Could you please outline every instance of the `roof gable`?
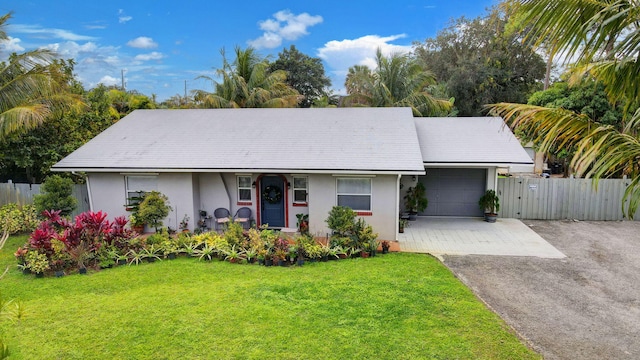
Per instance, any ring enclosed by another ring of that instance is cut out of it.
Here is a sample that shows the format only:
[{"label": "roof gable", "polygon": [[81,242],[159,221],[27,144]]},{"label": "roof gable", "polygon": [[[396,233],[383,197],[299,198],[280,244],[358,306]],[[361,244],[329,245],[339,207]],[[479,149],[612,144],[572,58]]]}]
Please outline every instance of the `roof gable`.
[{"label": "roof gable", "polygon": [[204,110],[137,110],[131,113],[53,166],[53,170],[102,171],[148,170],[167,171],[196,170],[209,171],[220,170],[259,169],[279,171],[356,171],[417,172],[424,171],[411,109],[407,108],[321,108],[317,109],[226,109]]}]

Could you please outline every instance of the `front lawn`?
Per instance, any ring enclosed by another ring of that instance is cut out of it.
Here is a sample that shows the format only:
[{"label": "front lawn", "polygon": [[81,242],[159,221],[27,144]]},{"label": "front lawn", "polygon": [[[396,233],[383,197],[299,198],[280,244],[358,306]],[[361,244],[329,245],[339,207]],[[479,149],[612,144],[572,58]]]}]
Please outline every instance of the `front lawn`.
[{"label": "front lawn", "polygon": [[209,262],[188,258],[118,267],[84,275],[40,278],[24,275],[16,268],[13,252],[27,240],[23,237],[12,237],[0,253],[0,269],[11,264],[11,270],[0,282],[3,297],[20,300],[26,308],[27,316],[18,325],[1,320],[0,328],[12,352],[11,359],[179,359],[269,358],[274,359],[339,359],[362,358],[379,359],[452,358],[475,359],[523,359],[540,357],[527,348],[509,331],[500,318],[488,310],[438,261],[426,255],[390,254],[364,259],[308,263],[301,267],[270,267],[215,261]]}]

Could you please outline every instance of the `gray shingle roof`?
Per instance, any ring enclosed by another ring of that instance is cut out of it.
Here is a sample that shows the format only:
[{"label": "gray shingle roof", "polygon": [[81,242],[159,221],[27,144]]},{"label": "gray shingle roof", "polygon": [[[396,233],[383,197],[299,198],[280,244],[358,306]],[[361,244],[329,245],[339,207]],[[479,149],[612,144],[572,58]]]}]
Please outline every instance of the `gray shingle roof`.
[{"label": "gray shingle roof", "polygon": [[414,118],[422,155],[424,162],[432,164],[440,163],[444,164],[467,163],[500,165],[505,164],[532,164],[533,162],[511,131],[499,117],[466,117],[456,118],[447,117],[443,118]]},{"label": "gray shingle roof", "polygon": [[416,173],[424,170],[412,114],[410,108],[322,108],[318,109],[230,109],[208,110],[136,110],[53,166],[57,171],[142,171],[147,170],[182,171],[191,169],[204,171],[254,169],[281,171],[379,171],[395,173]]}]

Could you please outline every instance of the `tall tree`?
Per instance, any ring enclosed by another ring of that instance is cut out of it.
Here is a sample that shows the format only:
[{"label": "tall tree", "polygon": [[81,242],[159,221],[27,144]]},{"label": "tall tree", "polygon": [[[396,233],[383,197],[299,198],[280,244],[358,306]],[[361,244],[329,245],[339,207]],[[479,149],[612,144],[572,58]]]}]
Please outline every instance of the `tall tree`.
[{"label": "tall tree", "polygon": [[426,63],[441,83],[445,84],[447,92],[455,99],[455,106],[461,116],[478,116],[487,113],[483,105],[502,101],[526,103],[528,96],[533,92],[541,89],[540,82],[545,72],[545,63],[541,57],[533,51],[531,46],[522,43],[518,33],[505,32],[509,13],[503,7],[493,7],[488,14],[472,19],[462,17],[453,21],[450,26],[438,32],[435,38],[426,39],[424,43],[415,43],[415,54]]},{"label": "tall tree", "polygon": [[287,75],[286,83],[296,90],[303,96],[298,105],[299,107],[306,108],[311,107],[316,100],[328,94],[328,89],[331,85],[330,79],[326,76],[324,67],[320,59],[311,57],[298,51],[294,45],[291,45],[289,49],[284,49],[279,53],[278,59],[269,65],[269,72],[280,70],[286,71]]},{"label": "tall tree", "polygon": [[343,105],[350,106],[397,107],[411,107],[415,116],[443,115],[451,110],[452,104],[449,100],[437,99],[431,95],[430,87],[436,84],[435,78],[423,63],[407,54],[395,53],[387,57],[378,49],[376,55],[376,68],[372,70],[365,66],[358,65],[349,69],[345,84],[348,95],[343,100]]},{"label": "tall tree", "polygon": [[[45,50],[36,50],[18,54],[11,54],[6,62],[0,63],[0,138],[13,132],[29,130],[40,125],[56,113],[80,105],[79,98],[69,91],[68,83],[65,83],[57,69],[53,64],[54,54]],[[0,41],[9,39],[5,30],[6,22],[11,18],[11,12],[0,18]]]},{"label": "tall tree", "polygon": [[[63,114],[57,114],[41,125],[30,130],[12,133],[0,140],[0,181],[11,179],[16,182],[40,183],[50,174],[51,166],[117,121],[121,116],[111,105],[108,88],[100,85],[82,95],[87,106],[82,112],[67,112]],[[72,67],[70,63],[66,63],[68,67]]]},{"label": "tall tree", "polygon": [[250,47],[244,50],[236,46],[235,51],[235,59],[232,63],[227,60],[224,49],[221,52],[223,59],[223,67],[215,72],[217,76],[222,81],[217,81],[207,76],[200,77],[211,81],[214,85],[214,92],[210,93],[203,90],[195,90],[194,95],[194,100],[199,108],[248,108],[271,107],[296,107],[300,96],[298,92],[286,83],[286,72],[282,70],[270,72],[268,59],[261,57],[254,48]]},{"label": "tall tree", "polygon": [[640,116],[640,89],[638,85],[640,42],[640,8],[635,0],[598,1],[582,0],[520,0],[516,19],[526,26],[527,38],[535,44],[545,44],[553,56],[560,54],[569,59],[576,59],[576,65],[573,69],[573,80],[591,77],[602,84],[612,104],[623,103],[622,126],[607,125],[597,121],[588,114],[580,114],[566,109],[506,103],[494,104],[491,111],[502,116],[517,130],[532,134],[542,149],[572,147],[577,149],[571,163],[577,174],[593,178],[596,186],[599,179],[619,174],[628,174],[632,180],[626,190],[622,208],[629,217],[633,217],[640,203],[640,140],[639,136]]}]

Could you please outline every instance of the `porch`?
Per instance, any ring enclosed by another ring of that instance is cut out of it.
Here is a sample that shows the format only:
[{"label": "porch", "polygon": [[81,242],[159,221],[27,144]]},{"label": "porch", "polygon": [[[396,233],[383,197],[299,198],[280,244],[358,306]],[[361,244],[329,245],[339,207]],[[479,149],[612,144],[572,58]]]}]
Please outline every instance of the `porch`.
[{"label": "porch", "polygon": [[401,250],[405,252],[428,253],[434,255],[472,255],[530,256],[544,258],[565,258],[563,254],[518,219],[501,218],[495,223],[484,222],[482,218],[428,217],[418,217],[417,221],[411,221],[409,226],[404,229],[404,233],[398,234],[398,240]]}]

